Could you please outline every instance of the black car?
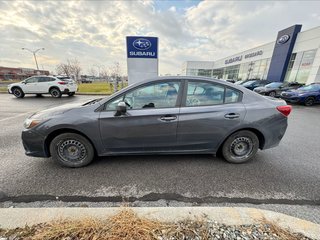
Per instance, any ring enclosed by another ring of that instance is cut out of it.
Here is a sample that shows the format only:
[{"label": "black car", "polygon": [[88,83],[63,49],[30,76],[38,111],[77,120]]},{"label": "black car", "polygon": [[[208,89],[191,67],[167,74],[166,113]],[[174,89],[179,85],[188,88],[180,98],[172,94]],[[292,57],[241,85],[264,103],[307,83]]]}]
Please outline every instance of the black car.
[{"label": "black car", "polygon": [[279,97],[282,92],[285,91],[286,91],[299,88],[299,87],[303,86],[303,84],[296,82],[288,82],[282,83],[284,82],[273,82],[271,83],[266,85],[262,87],[258,87],[254,89],[254,92],[258,93],[262,95],[265,95],[273,97]]},{"label": "black car", "polygon": [[261,87],[266,85],[270,83],[271,83],[271,81],[265,80],[249,80],[251,81],[247,81],[241,84],[239,84],[247,88],[248,89],[252,90],[256,88],[257,87]]}]

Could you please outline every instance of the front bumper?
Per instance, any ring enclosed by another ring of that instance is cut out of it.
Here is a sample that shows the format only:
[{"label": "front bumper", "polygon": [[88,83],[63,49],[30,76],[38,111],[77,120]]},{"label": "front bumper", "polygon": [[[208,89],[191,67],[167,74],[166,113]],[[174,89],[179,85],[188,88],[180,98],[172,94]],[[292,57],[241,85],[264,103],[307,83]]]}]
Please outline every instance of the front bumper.
[{"label": "front bumper", "polygon": [[39,157],[49,157],[49,153],[47,151],[45,147],[45,137],[35,132],[31,129],[26,129],[22,131],[22,140],[23,146],[25,150],[25,154],[28,156]]},{"label": "front bumper", "polygon": [[291,97],[289,98],[281,96],[279,97],[287,102],[294,103],[299,103],[300,102],[300,98],[298,97]]}]

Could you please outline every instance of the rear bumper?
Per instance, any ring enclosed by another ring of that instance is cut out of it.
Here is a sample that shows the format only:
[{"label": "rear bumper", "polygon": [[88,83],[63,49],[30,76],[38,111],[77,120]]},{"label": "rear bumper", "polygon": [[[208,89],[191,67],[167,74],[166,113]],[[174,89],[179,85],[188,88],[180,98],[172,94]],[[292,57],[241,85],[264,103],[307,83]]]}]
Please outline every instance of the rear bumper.
[{"label": "rear bumper", "polygon": [[42,136],[29,129],[30,130],[26,129],[22,131],[22,140],[23,146],[25,150],[25,154],[28,156],[39,157],[49,157],[49,153],[46,151],[45,144],[45,137]]},{"label": "rear bumper", "polygon": [[263,132],[263,133],[265,140],[265,142],[262,148],[262,150],[268,149],[271,148],[278,146],[284,135],[286,131],[288,124],[288,120],[286,117],[282,117],[281,115],[281,117],[273,121],[264,128],[268,130]]}]

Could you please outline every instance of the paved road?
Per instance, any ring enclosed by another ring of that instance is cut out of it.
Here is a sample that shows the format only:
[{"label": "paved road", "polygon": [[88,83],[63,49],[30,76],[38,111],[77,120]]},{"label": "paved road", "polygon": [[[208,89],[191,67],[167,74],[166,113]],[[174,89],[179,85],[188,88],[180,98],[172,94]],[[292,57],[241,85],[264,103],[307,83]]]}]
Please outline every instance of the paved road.
[{"label": "paved road", "polygon": [[196,202],[201,204],[224,203],[277,204],[313,206],[319,210],[320,198],[320,106],[307,108],[302,106],[294,106],[294,110],[289,119],[289,127],[285,136],[279,147],[259,152],[255,160],[246,164],[237,165],[229,164],[221,159],[206,155],[150,156],[112,157],[99,158],[87,167],[79,169],[62,168],[49,159],[34,158],[25,156],[20,137],[23,122],[26,117],[33,112],[42,109],[71,102],[79,102],[94,98],[94,96],[76,96],[71,98],[65,97],[60,99],[28,97],[21,99],[17,99],[7,94],[0,94],[0,198],[13,201],[55,200],[55,196],[66,201],[102,201],[107,202],[122,201],[123,196],[127,200],[136,202],[164,200],[191,203]]}]

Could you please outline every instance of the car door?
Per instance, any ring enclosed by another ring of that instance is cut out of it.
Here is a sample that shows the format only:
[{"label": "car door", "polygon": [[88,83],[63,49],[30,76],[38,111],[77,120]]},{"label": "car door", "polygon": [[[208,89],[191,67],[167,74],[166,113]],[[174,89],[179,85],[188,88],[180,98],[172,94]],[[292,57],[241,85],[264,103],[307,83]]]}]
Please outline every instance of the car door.
[{"label": "car door", "polygon": [[32,77],[25,80],[25,86],[23,88],[24,93],[38,93],[38,82],[40,78],[38,77]]},{"label": "car door", "polygon": [[[111,153],[156,152],[161,152],[175,149],[177,142],[176,134],[179,115],[179,105],[181,101],[183,81],[171,80],[166,81],[162,80],[144,85],[128,91],[107,102],[100,114],[99,122],[102,142],[106,153]],[[119,116],[115,116],[115,111],[117,104],[122,101],[125,101],[128,107],[125,115]]]},{"label": "car door", "polygon": [[180,109],[177,137],[178,149],[185,151],[216,152],[219,145],[224,138],[241,124],[245,116],[246,112],[244,105],[241,102],[242,94],[239,90],[228,87],[222,84],[207,81],[189,80],[186,84],[186,89],[182,101],[182,105]]},{"label": "car door", "polygon": [[55,78],[49,77],[40,77],[38,82],[38,86],[37,86],[39,94],[40,93],[47,93],[49,92],[49,88],[53,83],[55,80]]}]

